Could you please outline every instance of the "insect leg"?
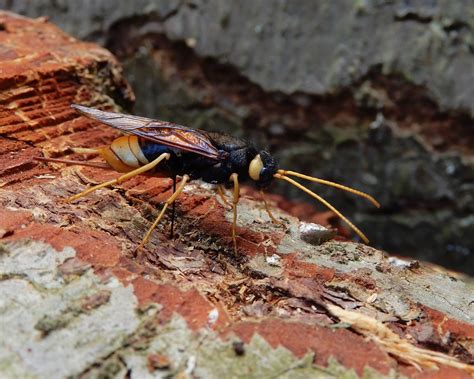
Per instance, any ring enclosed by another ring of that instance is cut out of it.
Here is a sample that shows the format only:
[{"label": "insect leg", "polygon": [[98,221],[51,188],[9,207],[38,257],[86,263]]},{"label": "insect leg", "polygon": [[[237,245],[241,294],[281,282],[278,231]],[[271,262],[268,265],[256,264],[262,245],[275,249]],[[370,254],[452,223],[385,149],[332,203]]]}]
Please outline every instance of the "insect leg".
[{"label": "insect leg", "polygon": [[223,186],[220,184],[217,185],[217,190],[218,194],[225,205],[230,206],[232,206],[231,205],[225,197]]},{"label": "insect leg", "polygon": [[[170,237],[168,238],[172,239],[173,237],[174,227],[175,211],[175,207],[176,203],[174,201],[172,204],[172,213],[171,220]],[[176,192],[176,175],[174,175],[173,180],[173,193]]]},{"label": "insect leg", "polygon": [[239,189],[238,174],[234,173],[230,176],[230,182],[231,180],[234,184],[233,199],[232,205],[233,209],[233,215],[232,236],[235,254],[236,252],[237,254],[236,232],[237,220],[237,206],[239,199]]},{"label": "insect leg", "polygon": [[101,148],[86,148],[76,147],[72,147],[71,149],[74,153],[83,154],[100,154]]},{"label": "insect leg", "polygon": [[92,192],[105,187],[123,182],[135,176],[143,173],[152,169],[157,165],[164,159],[169,159],[170,155],[168,153],[164,153],[157,158],[153,161],[145,165],[118,177],[117,179],[111,180],[89,188],[78,194],[74,195],[70,197],[65,200],[67,202],[71,202],[80,198]]},{"label": "insect leg", "polygon": [[178,187],[174,193],[167,199],[160,213],[154,222],[145,235],[143,239],[138,248],[141,249],[147,242],[152,232],[156,227],[163,217],[166,210],[169,205],[174,203],[183,190],[185,185],[190,179],[188,175],[184,175]]},{"label": "insect leg", "polygon": [[260,191],[260,192],[263,203],[264,203],[265,209],[268,215],[273,222],[280,225],[284,225],[284,223],[276,218],[275,217],[272,213],[269,207],[264,194],[263,190]]}]

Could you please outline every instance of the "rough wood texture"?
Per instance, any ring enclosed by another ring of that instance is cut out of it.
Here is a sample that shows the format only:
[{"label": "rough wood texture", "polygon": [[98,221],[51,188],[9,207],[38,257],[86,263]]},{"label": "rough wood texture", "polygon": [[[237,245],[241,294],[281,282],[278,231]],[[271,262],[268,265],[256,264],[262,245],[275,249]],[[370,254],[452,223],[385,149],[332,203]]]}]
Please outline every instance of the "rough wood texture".
[{"label": "rough wood texture", "polygon": [[[62,203],[62,198],[82,190],[86,184],[103,181],[117,175],[106,170],[39,164],[31,159],[40,154],[80,159],[70,151],[71,146],[97,146],[108,142],[117,135],[112,130],[82,118],[69,109],[70,102],[117,109],[117,104],[126,104],[133,98],[113,57],[103,49],[71,39],[46,21],[21,18],[0,12],[0,44],[2,48],[0,66],[1,173],[0,256],[0,371],[3,377],[163,377],[176,374],[182,377],[309,377],[406,375],[413,377],[469,377],[474,355],[474,302],[472,281],[419,263],[390,258],[381,251],[357,243],[333,240],[321,244],[304,242],[316,232],[302,235],[300,221],[283,211],[275,212],[287,225],[288,231],[271,223],[250,188],[242,199],[239,217],[238,254],[234,254],[230,237],[231,211],[214,195],[213,188],[199,183],[190,184],[178,202],[179,221],[176,239],[169,240],[166,220],[154,233],[149,245],[138,255],[134,250],[171,189],[171,180],[147,177],[135,178],[114,189],[103,189],[73,204]],[[415,368],[409,355],[388,355],[386,346],[356,326],[340,323],[328,304],[369,316],[375,326],[379,320],[413,346],[446,353],[447,363],[434,368],[422,364]],[[449,366],[454,361],[465,365],[462,369]]]},{"label": "rough wood texture", "polygon": [[[103,44],[119,57],[137,96],[136,113],[151,117],[161,117],[188,125],[241,133],[271,150],[285,167],[355,186],[376,195],[384,207],[379,211],[322,187],[321,194],[354,216],[376,247],[433,262],[474,275],[474,149],[474,23],[471,17],[474,0],[400,1],[307,0],[293,1],[149,0],[85,0],[80,8],[74,0],[0,0],[0,6],[33,17],[45,15],[74,36]],[[275,188],[290,198],[305,196],[285,186]]]}]

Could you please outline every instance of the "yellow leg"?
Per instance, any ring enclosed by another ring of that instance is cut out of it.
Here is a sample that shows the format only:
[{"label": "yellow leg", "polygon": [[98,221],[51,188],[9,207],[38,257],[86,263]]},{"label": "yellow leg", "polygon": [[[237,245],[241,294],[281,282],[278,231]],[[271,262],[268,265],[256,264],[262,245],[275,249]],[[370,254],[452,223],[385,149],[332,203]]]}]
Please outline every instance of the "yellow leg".
[{"label": "yellow leg", "polygon": [[153,161],[145,165],[123,175],[122,175],[116,179],[105,182],[95,186],[89,188],[78,194],[74,195],[70,197],[65,200],[67,202],[71,202],[80,198],[92,192],[105,187],[123,182],[135,176],[143,173],[152,169],[157,165],[164,159],[169,159],[170,155],[168,153],[164,153],[157,158]]},{"label": "yellow leg", "polygon": [[232,236],[235,254],[236,252],[237,254],[236,232],[237,218],[237,205],[239,201],[239,189],[238,174],[234,173],[230,176],[230,182],[231,180],[234,184],[233,199],[232,205],[233,209],[233,215]]},{"label": "yellow leg", "polygon": [[147,242],[151,234],[161,220],[167,208],[171,204],[176,200],[183,190],[185,185],[189,180],[189,175],[184,175],[178,187],[174,193],[167,199],[160,213],[154,222],[145,235],[141,243],[137,249],[141,249]]},{"label": "yellow leg", "polygon": [[272,213],[265,198],[264,192],[261,190],[260,192],[263,203],[264,203],[265,209],[268,215],[273,222],[280,225],[284,225],[285,224],[281,221],[275,218],[275,217]]},{"label": "yellow leg", "polygon": [[221,199],[224,203],[225,205],[230,206],[232,206],[231,205],[225,197],[225,195],[223,187],[221,184],[218,184],[217,187],[217,191]]},{"label": "yellow leg", "polygon": [[86,148],[76,147],[72,147],[71,149],[74,153],[83,154],[100,154],[101,148]]}]

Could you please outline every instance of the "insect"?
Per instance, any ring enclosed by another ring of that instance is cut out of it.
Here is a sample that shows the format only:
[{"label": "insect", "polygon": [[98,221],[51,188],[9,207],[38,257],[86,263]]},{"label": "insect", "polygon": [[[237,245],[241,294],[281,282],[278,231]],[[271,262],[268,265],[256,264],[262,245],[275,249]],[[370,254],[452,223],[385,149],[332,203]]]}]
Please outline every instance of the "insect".
[{"label": "insect", "polygon": [[[276,159],[266,151],[259,150],[242,140],[222,133],[197,130],[168,122],[136,116],[104,111],[75,104],[70,106],[83,115],[119,130],[126,134],[114,140],[109,146],[95,149],[77,149],[83,152],[94,152],[99,154],[107,163],[80,162],[46,158],[40,160],[82,164],[103,167],[108,167],[124,174],[117,178],[91,187],[67,199],[71,202],[99,189],[123,182],[139,174],[147,173],[173,178],[173,193],[165,202],[159,214],[143,238],[140,247],[146,244],[152,232],[160,222],[169,206],[174,204],[188,182],[194,179],[199,179],[217,185],[218,191],[224,200],[222,186],[227,183],[233,185],[232,207],[233,213],[232,238],[235,252],[237,249],[236,236],[237,214],[237,205],[239,201],[239,186],[241,182],[251,182],[260,190],[267,213],[274,222],[281,223],[272,214],[265,199],[263,191],[270,186],[275,179],[286,181],[325,205],[343,220],[368,244],[368,239],[358,228],[333,206],[321,197],[294,179],[294,177],[334,187],[368,199],[376,206],[380,207],[379,203],[371,196],[365,193],[343,185],[292,171],[279,169]],[[177,176],[182,178],[176,187]]]}]

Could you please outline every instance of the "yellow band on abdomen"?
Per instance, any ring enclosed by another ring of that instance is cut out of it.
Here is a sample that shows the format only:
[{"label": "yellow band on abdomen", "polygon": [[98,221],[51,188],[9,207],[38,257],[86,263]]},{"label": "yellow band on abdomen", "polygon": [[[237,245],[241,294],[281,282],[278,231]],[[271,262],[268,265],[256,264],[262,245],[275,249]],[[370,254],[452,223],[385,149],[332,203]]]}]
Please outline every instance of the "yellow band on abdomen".
[{"label": "yellow band on abdomen", "polygon": [[104,147],[106,148],[101,149],[100,153],[101,155],[105,160],[115,171],[123,173],[131,171],[135,168],[130,166],[129,166],[123,163],[118,157],[113,150],[109,147]]},{"label": "yellow band on abdomen", "polygon": [[139,140],[140,139],[136,136],[129,136],[129,140],[128,140],[130,148],[133,153],[138,160],[141,164],[148,164],[149,162],[148,160],[143,153],[140,147]]},{"label": "yellow band on abdomen", "polygon": [[128,166],[136,168],[140,167],[141,165],[131,149],[129,143],[129,136],[123,136],[116,139],[111,143],[110,148],[123,163]]},{"label": "yellow band on abdomen", "polygon": [[148,159],[144,155],[140,147],[138,136],[123,136],[116,139],[107,147],[100,150],[102,156],[113,169],[119,172],[128,172],[134,169],[149,163]]}]

